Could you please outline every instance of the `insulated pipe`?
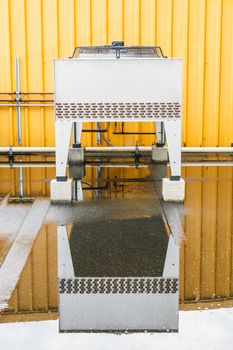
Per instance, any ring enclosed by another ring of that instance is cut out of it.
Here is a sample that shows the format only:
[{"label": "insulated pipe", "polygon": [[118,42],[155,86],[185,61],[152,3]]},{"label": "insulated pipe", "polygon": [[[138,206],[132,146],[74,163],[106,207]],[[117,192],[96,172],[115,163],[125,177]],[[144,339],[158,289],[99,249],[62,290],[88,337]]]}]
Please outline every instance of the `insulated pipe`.
[{"label": "insulated pipe", "polygon": [[[55,162],[14,162],[11,164],[8,162],[0,162],[0,168],[55,168]],[[233,162],[231,161],[206,161],[200,162],[191,161],[187,162],[182,162],[181,165],[183,167],[199,167],[203,166],[207,167],[214,166],[225,166],[223,167],[229,166],[233,167]],[[147,168],[149,164],[142,164],[140,163],[136,165],[136,164],[125,163],[113,164],[115,163],[92,164],[88,163],[90,164],[85,164],[85,167],[90,168],[88,167],[96,168],[100,167],[107,168],[113,168],[117,167],[124,168]],[[169,162],[167,165],[169,166]]]},{"label": "insulated pipe", "polygon": [[[55,105],[54,104],[46,103],[42,104],[44,103],[36,103],[30,104],[32,103],[20,103],[20,107],[55,107]],[[0,107],[15,107],[19,106],[17,104],[5,103],[0,103]]]},{"label": "insulated pipe", "polygon": [[[133,152],[137,151],[142,152],[152,152],[152,146],[123,146],[117,147],[85,147],[85,153],[102,153],[100,152],[108,153],[114,153],[121,152],[119,153],[128,152]],[[14,154],[31,153],[54,153],[57,149],[54,147],[16,147],[0,147],[0,154],[8,154],[11,150]],[[233,153],[233,147],[181,147],[182,153]]]}]

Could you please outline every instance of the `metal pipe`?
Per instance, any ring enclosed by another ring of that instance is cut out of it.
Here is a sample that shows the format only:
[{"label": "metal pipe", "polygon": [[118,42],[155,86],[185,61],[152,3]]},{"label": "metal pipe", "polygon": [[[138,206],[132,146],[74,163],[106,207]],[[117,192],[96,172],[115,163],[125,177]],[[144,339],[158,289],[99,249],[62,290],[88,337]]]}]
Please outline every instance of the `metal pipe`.
[{"label": "metal pipe", "polygon": [[155,135],[155,132],[117,132],[113,131],[112,134],[117,135]]},{"label": "metal pipe", "polygon": [[19,58],[16,58],[15,70],[16,74],[16,93],[15,91],[16,97],[16,105],[17,123],[18,142],[18,144],[22,144],[22,139],[21,120],[21,115],[20,91],[20,65]]},{"label": "metal pipe", "polygon": [[15,154],[30,153],[55,153],[56,148],[54,147],[0,147],[0,153],[8,154],[10,150]]},{"label": "metal pipe", "polygon": [[[54,102],[54,100],[52,99],[22,99],[21,97],[19,101],[20,103],[25,102]],[[0,103],[3,102],[11,102],[13,103],[17,100],[15,99],[0,99]]]},{"label": "metal pipe", "polygon": [[230,153],[228,152],[233,153],[233,147],[183,147],[181,148],[182,152],[183,153]]},{"label": "metal pipe", "polygon": [[[21,92],[21,95],[32,95],[36,94],[41,95],[45,95],[49,94],[52,95],[55,93],[53,92]],[[0,92],[0,95],[13,95],[16,93],[14,92]]]},{"label": "metal pipe", "polygon": [[[102,153],[100,152],[108,153],[115,153],[120,152],[118,153],[129,152],[135,152],[136,148],[140,152],[151,152],[153,147],[149,146],[116,146],[112,147],[85,147],[85,153]],[[10,149],[15,153],[52,153],[56,151],[55,147],[14,147],[7,146],[9,147],[0,147],[0,154],[2,153],[8,154]],[[233,147],[181,147],[182,153],[233,153]]]},{"label": "metal pipe", "polygon": [[18,180],[19,190],[19,196],[21,199],[24,195],[23,186],[23,170],[21,166],[20,165],[19,163],[18,171],[18,175],[19,181]]},{"label": "metal pipe", "polygon": [[[47,161],[49,162],[14,162],[10,164],[9,162],[0,162],[0,168],[42,168],[54,168],[55,166],[55,162],[51,162]],[[101,167],[112,168],[110,167],[130,168],[134,167],[135,168],[144,168],[148,167],[148,164],[138,163],[138,164],[127,162],[129,163],[116,163],[112,162],[114,163],[92,163],[94,164],[89,163],[84,165],[89,168],[90,167],[96,168]],[[191,161],[189,162],[182,162],[181,166],[184,167],[195,167],[200,166],[198,167],[223,166],[233,166],[233,161],[211,161],[213,162],[208,161],[198,162]],[[166,164],[169,166],[169,163]]]},{"label": "metal pipe", "polygon": [[150,145],[149,147],[145,146],[115,146],[111,147],[85,147],[85,152],[94,152],[92,153],[99,152],[113,153],[116,152],[135,152],[135,150],[138,150],[140,152],[150,152],[152,151],[152,147]]},{"label": "metal pipe", "polygon": [[[45,103],[43,104],[39,103],[41,104],[33,103],[35,104],[24,103],[20,103],[20,107],[55,107],[55,104]],[[12,104],[14,103],[10,104],[11,103],[4,104],[6,103],[2,104],[0,102],[0,107],[16,107],[19,105],[17,104]]]}]

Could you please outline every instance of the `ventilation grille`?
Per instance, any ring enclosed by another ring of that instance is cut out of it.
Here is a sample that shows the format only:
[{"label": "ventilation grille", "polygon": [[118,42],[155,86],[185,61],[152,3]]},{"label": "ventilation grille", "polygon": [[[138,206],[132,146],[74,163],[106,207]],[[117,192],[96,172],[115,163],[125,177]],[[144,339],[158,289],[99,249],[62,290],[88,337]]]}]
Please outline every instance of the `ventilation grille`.
[{"label": "ventilation grille", "polygon": [[159,294],[178,293],[178,278],[67,278],[63,278],[59,280],[59,288],[60,294],[119,294],[131,294],[129,293],[138,294],[136,293],[145,294],[154,294],[161,293]]},{"label": "ventilation grille", "polygon": [[97,120],[101,119],[106,120],[153,120],[169,118],[169,119],[180,118],[181,116],[181,107],[179,103],[56,103],[56,117],[59,119],[63,118],[67,119],[93,120]]}]

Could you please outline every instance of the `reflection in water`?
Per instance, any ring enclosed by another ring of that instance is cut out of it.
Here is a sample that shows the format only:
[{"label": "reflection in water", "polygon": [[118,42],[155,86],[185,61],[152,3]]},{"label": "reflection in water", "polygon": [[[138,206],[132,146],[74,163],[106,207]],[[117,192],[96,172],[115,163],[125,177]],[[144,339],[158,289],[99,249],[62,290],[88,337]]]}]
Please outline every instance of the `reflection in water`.
[{"label": "reflection in water", "polygon": [[[194,167],[183,168],[183,175],[186,179],[186,198],[183,212],[178,208],[176,214],[182,216],[184,231],[184,239],[181,243],[180,250],[180,309],[211,308],[225,306],[232,306],[233,290],[232,247],[232,211],[233,175],[231,167]],[[141,214],[145,208],[142,200],[138,206],[136,200],[141,192],[145,197],[151,192],[147,185],[151,183],[151,174],[146,167],[136,169],[128,168],[103,168],[102,173],[98,176],[96,168],[87,167],[84,187],[91,188],[84,191],[85,201],[94,203],[89,212],[85,209],[86,202],[63,206],[51,206],[45,223],[37,237],[31,253],[22,273],[20,280],[9,302],[9,307],[0,317],[0,322],[33,319],[49,319],[57,316],[57,236],[57,224],[62,222],[68,225],[68,235],[70,234],[74,223],[89,217],[95,218],[96,212],[104,212],[108,206],[108,201],[121,199],[130,200],[135,203],[134,211],[139,210]],[[49,179],[54,177],[54,168],[38,169],[31,169],[23,168],[24,181],[24,196],[31,197],[49,195],[48,185]],[[3,196],[10,191],[14,197],[18,194],[17,180],[17,169],[6,169],[1,169],[0,195]],[[1,256],[2,262],[14,239],[14,230],[12,229],[11,241],[7,242],[4,227],[4,222],[0,222],[0,238],[4,245],[1,244]],[[19,204],[12,203],[10,209],[14,216],[19,209]],[[0,207],[2,218],[9,206]],[[127,217],[127,205],[123,212]],[[164,208],[166,214],[169,208]],[[79,207],[83,207],[81,213]],[[157,180],[152,183],[157,184]],[[20,204],[24,208],[24,204]]]},{"label": "reflection in water", "polygon": [[144,330],[159,331],[178,331],[178,303],[179,247],[174,242],[174,237],[167,232],[163,217],[163,212],[152,183],[146,185],[140,185],[142,191],[133,189],[130,198],[107,200],[95,202],[88,202],[78,206],[79,214],[71,230],[69,244],[65,226],[58,226],[58,232],[59,252],[58,256],[59,294],[59,319],[60,331],[82,331],[87,330],[98,331],[140,331]]}]

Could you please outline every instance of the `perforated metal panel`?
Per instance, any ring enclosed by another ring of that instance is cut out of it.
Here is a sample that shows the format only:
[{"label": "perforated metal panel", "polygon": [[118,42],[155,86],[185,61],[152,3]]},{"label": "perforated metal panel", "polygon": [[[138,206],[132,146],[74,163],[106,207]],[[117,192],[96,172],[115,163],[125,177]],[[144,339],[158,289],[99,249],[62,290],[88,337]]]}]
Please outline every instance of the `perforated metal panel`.
[{"label": "perforated metal panel", "polygon": [[69,294],[112,294],[130,294],[130,293],[134,294],[141,293],[149,294],[166,293],[164,294],[173,293],[177,293],[178,289],[178,278],[109,278],[105,278],[63,278],[59,280],[59,292],[62,294],[66,293]]},{"label": "perforated metal panel", "polygon": [[77,119],[77,118],[81,120],[86,119],[103,119],[108,121],[121,119],[130,120],[134,119],[137,120],[144,120],[144,121],[153,119],[180,118],[181,116],[181,107],[179,103],[62,103],[56,103],[56,117],[59,119],[65,118],[66,119]]}]

